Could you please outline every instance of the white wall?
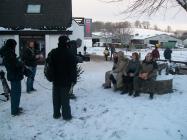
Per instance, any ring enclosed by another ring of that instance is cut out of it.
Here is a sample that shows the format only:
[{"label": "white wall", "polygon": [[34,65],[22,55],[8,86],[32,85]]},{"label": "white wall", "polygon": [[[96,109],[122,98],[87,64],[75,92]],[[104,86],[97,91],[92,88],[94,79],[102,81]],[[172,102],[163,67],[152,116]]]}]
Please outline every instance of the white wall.
[{"label": "white wall", "polygon": [[[82,40],[82,44],[80,48],[78,48],[78,52],[79,51],[83,52],[84,40],[84,26],[80,26],[73,20],[72,22],[72,26],[67,30],[74,31],[71,33],[73,34],[69,36],[70,40],[74,40],[78,39],[78,38]],[[57,47],[58,45],[58,39],[61,34],[56,34],[58,35],[45,35],[45,39],[46,51],[46,57],[48,54],[52,49]],[[19,57],[19,35],[0,35],[0,47],[4,44],[4,40],[5,41],[8,39],[15,39],[17,43],[16,52],[16,53]]]},{"label": "white wall", "polygon": [[[84,40],[84,26],[79,26],[73,19],[72,24],[72,26],[66,30],[74,31],[72,33],[72,35],[69,35],[70,40],[74,40],[78,39],[78,38],[82,40],[82,44],[80,48],[78,48],[78,52],[79,51],[83,52]],[[46,49],[46,57],[48,54],[52,49],[57,47],[58,45],[58,39],[60,35],[61,34],[56,35],[45,35]]]},{"label": "white wall", "polygon": [[8,39],[15,39],[17,43],[16,52],[17,56],[19,56],[19,35],[0,35],[0,49],[4,44],[4,42]]},{"label": "white wall", "polygon": [[83,44],[83,46],[90,47],[92,47],[92,38],[85,38]]},{"label": "white wall", "polygon": [[46,49],[46,58],[48,54],[52,49],[59,47],[58,46],[58,39],[60,35],[45,35]]},{"label": "white wall", "polygon": [[78,39],[78,38],[82,40],[82,44],[81,47],[79,47],[77,51],[79,52],[79,51],[83,52],[84,40],[84,26],[80,25],[78,25],[73,19],[72,24],[73,25],[69,28],[68,29],[68,30],[73,31],[72,35],[69,36],[70,40],[74,40]]}]

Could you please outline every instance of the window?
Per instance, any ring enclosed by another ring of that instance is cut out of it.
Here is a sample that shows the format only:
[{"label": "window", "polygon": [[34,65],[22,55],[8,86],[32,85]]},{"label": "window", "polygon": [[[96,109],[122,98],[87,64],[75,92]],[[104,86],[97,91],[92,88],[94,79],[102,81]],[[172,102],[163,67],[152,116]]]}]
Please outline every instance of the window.
[{"label": "window", "polygon": [[37,14],[41,13],[41,4],[28,4],[27,6],[26,13],[31,14]]}]

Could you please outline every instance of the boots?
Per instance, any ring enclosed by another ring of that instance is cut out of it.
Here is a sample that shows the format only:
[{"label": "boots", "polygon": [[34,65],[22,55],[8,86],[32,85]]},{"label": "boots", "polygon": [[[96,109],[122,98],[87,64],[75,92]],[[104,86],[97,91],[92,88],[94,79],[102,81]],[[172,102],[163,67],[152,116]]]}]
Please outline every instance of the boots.
[{"label": "boots", "polygon": [[129,93],[128,92],[128,90],[124,89],[126,90],[124,90],[120,93],[121,95]]},{"label": "boots", "polygon": [[152,93],[150,93],[149,99],[153,99],[154,94]]},{"label": "boots", "polygon": [[117,91],[117,84],[113,84],[114,91]]},{"label": "boots", "polygon": [[134,97],[136,97],[140,96],[140,92],[139,91],[135,91]]},{"label": "boots", "polygon": [[102,85],[104,89],[112,88],[111,87],[111,85],[108,85],[105,83]]},{"label": "boots", "polygon": [[130,97],[133,93],[133,91],[131,89],[128,94]]}]

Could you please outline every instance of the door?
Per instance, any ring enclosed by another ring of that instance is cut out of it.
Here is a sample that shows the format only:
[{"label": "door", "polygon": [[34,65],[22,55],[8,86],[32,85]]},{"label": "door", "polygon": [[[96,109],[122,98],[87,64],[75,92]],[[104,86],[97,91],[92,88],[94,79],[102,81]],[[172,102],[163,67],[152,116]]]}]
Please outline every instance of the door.
[{"label": "door", "polygon": [[[36,49],[37,54],[39,54],[43,55],[43,58],[45,58],[46,53],[45,42],[45,37],[44,35],[38,36],[33,36],[35,35],[29,36],[27,36],[21,35],[19,39],[20,46],[19,48],[20,56],[22,55],[23,51],[27,46],[30,41],[33,41],[37,43],[38,45]],[[44,64],[45,59],[42,59],[43,60],[36,62],[39,64]]]}]

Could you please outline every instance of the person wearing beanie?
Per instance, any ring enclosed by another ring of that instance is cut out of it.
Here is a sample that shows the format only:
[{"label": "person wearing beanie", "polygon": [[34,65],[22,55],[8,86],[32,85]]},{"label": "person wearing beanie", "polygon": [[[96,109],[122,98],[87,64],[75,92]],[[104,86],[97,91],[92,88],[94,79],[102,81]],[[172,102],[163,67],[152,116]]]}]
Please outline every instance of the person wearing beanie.
[{"label": "person wearing beanie", "polygon": [[24,67],[23,65],[18,59],[15,53],[15,49],[17,44],[15,40],[13,39],[8,39],[3,47],[0,51],[0,55],[2,56],[3,60],[3,62],[5,66],[7,73],[7,78],[10,82],[11,86],[11,93],[10,91],[11,99],[11,114],[14,116],[20,115],[22,112],[22,108],[19,107],[20,103],[21,93],[21,81],[23,78],[23,71]]},{"label": "person wearing beanie", "polygon": [[22,59],[24,63],[29,70],[31,70],[31,74],[27,77],[26,87],[27,93],[32,93],[32,92],[37,90],[34,87],[34,79],[36,74],[37,66],[37,60],[41,59],[40,58],[40,55],[37,55],[36,51],[37,43],[34,41],[29,41],[27,46],[23,51],[22,55]]},{"label": "person wearing beanie", "polygon": [[53,100],[53,117],[54,119],[58,119],[62,116],[64,120],[70,120],[72,117],[71,113],[71,109],[69,100],[69,94],[72,84],[76,83],[77,78],[76,69],[76,64],[77,66],[76,60],[76,56],[72,54],[70,50],[68,45],[69,41],[69,38],[66,36],[60,36],[58,40],[58,47],[52,50],[48,55],[47,60],[50,62],[48,66],[52,71],[52,80],[51,80],[53,84],[52,96]]}]

